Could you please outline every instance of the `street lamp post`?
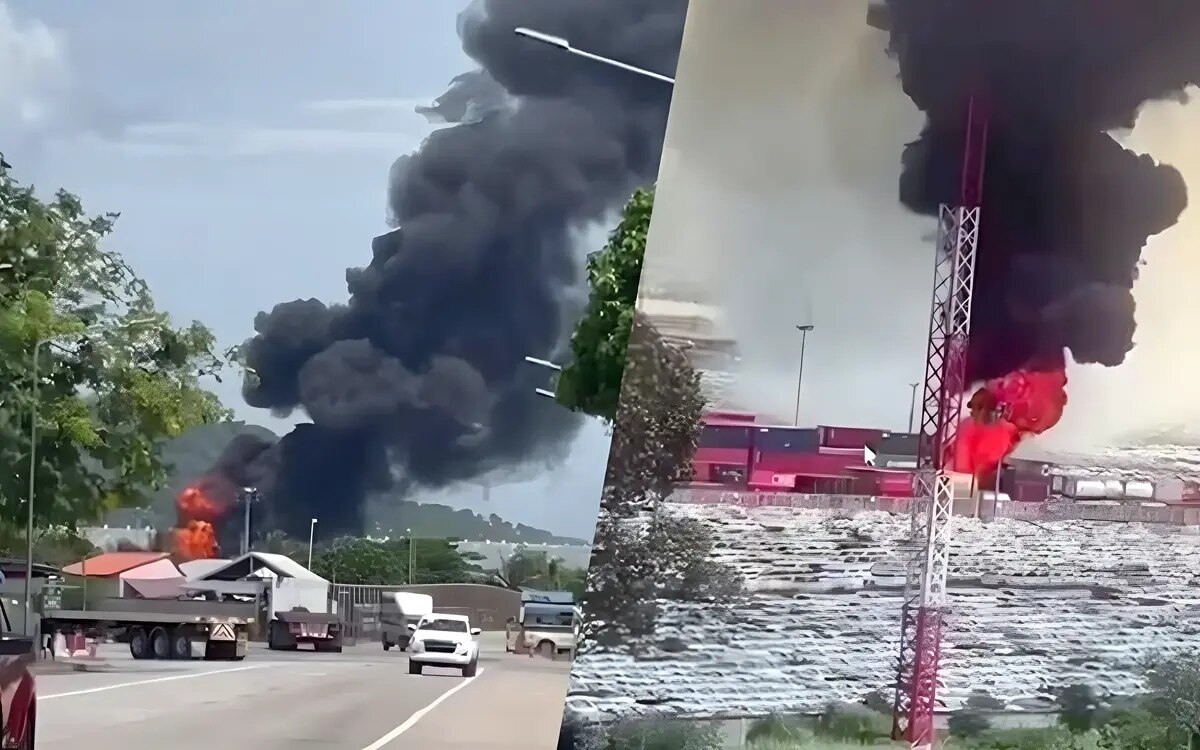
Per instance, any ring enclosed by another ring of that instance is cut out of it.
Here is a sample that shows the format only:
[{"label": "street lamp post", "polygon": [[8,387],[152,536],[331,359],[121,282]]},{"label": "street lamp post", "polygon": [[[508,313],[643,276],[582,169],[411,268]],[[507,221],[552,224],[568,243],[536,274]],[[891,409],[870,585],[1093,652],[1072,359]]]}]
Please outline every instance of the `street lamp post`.
[{"label": "street lamp post", "polygon": [[908,424],[908,430],[909,434],[914,433],[915,427],[914,423],[915,417],[915,411],[917,390],[919,383],[909,383],[911,389],[910,406],[910,410]]},{"label": "street lamp post", "polygon": [[[526,355],[525,361],[534,365],[552,370],[558,373],[562,373],[563,367],[551,361]],[[556,398],[555,392],[544,388],[535,388],[534,391],[539,395],[553,399]]]},{"label": "street lamp post", "polygon": [[251,505],[259,500],[259,490],[255,487],[244,487],[242,493],[244,508],[244,524],[242,544],[242,554],[248,554],[251,550]]},{"label": "street lamp post", "polygon": [[593,53],[573,47],[567,39],[555,36],[525,27],[518,27],[513,30],[516,35],[553,47],[574,55],[673,85],[676,82],[674,78]]},{"label": "street lamp post", "polygon": [[805,353],[807,333],[815,329],[813,324],[795,325],[796,329],[800,331],[802,335],[796,396],[794,422],[794,426],[799,426],[800,402]]},{"label": "street lamp post", "polygon": [[308,546],[307,568],[312,569],[313,548],[315,532],[315,527],[318,520],[317,518],[312,518],[310,524],[310,536]]},{"label": "street lamp post", "polygon": [[414,579],[413,572],[415,561],[414,539],[411,528],[406,530],[408,540],[409,552],[408,583],[411,587]]},{"label": "street lamp post", "polygon": [[[36,493],[37,437],[40,351],[45,344],[54,345],[54,337],[36,339],[33,347],[31,369],[30,440],[30,451],[27,502],[27,517],[26,564],[24,588],[24,633],[32,636],[32,588],[34,508]],[[128,321],[121,325],[119,329],[126,330],[157,321],[147,318]]]}]

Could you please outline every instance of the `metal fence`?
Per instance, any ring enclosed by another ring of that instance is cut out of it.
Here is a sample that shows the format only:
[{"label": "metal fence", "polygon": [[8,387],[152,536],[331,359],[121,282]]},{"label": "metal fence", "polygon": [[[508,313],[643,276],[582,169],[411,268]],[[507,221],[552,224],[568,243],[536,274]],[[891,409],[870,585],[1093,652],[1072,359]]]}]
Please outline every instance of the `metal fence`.
[{"label": "metal fence", "polygon": [[343,640],[346,645],[354,645],[360,640],[378,640],[380,636],[380,619],[381,603],[385,593],[397,591],[401,587],[394,585],[389,586],[367,585],[336,584],[331,587],[332,591],[331,597],[343,622]]}]

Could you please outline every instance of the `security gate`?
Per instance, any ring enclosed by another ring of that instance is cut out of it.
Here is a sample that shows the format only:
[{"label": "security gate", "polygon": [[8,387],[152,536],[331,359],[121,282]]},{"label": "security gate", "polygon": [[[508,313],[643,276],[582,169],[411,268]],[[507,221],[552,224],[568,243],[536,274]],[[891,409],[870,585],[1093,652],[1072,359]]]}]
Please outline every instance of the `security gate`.
[{"label": "security gate", "polygon": [[400,586],[391,586],[336,584],[331,587],[336,610],[343,622],[343,641],[346,646],[356,645],[360,638],[368,642],[381,639],[380,614],[382,598],[385,593],[400,590]]}]

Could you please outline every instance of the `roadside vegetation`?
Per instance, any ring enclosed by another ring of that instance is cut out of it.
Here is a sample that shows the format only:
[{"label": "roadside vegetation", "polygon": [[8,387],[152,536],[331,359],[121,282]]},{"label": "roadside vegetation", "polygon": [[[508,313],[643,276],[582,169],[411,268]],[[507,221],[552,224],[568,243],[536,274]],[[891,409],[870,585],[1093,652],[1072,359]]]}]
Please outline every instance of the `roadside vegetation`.
[{"label": "roadside vegetation", "polygon": [[638,640],[653,634],[663,600],[724,602],[742,592],[742,580],[732,568],[712,560],[713,537],[702,522],[671,515],[661,505],[680,481],[686,480],[699,435],[705,403],[698,375],[683,352],[666,342],[635,307],[654,198],[654,190],[639,190],[630,198],[606,245],[588,258],[589,304],[571,339],[572,361],[564,368],[556,384],[556,399],[564,406],[605,421],[612,436],[584,602],[584,640],[580,653],[595,647],[636,647]]},{"label": "roadside vegetation", "polygon": [[[1200,655],[1182,655],[1146,666],[1146,693],[1133,697],[1100,699],[1088,685],[1071,685],[1058,693],[1054,725],[1041,728],[1000,728],[992,725],[996,711],[982,708],[989,701],[973,698],[966,709],[951,716],[949,731],[938,746],[943,750],[1198,750],[1200,743]],[[850,750],[867,747],[907,747],[889,740],[891,718],[888,713],[861,705],[831,706],[818,716],[776,716],[754,721],[745,733],[745,746],[754,750]],[[726,734],[715,724],[702,721],[636,719],[589,731],[575,746],[577,750],[720,750],[726,747]]]}]

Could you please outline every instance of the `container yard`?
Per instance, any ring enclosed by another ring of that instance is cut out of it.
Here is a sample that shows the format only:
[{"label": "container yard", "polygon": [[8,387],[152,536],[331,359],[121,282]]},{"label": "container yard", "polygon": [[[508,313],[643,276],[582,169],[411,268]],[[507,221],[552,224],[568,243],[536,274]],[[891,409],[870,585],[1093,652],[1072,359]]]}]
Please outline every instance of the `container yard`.
[{"label": "container yard", "polygon": [[[692,486],[742,490],[898,498],[913,497],[919,435],[860,427],[820,426],[811,427],[768,424],[750,413],[723,411],[707,414],[694,460]],[[1055,460],[1005,459],[1000,470],[997,485],[975,488],[981,492],[999,492],[1000,501],[1032,503],[1062,500],[1083,503],[1128,503],[1153,505],[1200,504],[1200,485],[1176,472],[1147,467],[1137,470],[1102,467],[1106,459],[1071,456]]]},{"label": "container yard", "polygon": [[[819,712],[832,701],[857,702],[891,684],[898,645],[897,633],[910,521],[905,513],[676,503],[671,510],[703,520],[716,534],[716,557],[741,571],[753,595],[724,621],[709,605],[664,603],[665,615],[652,641],[635,657],[629,650],[589,654],[575,663],[568,701],[570,709],[595,718],[639,712],[686,716],[757,716],[786,712]],[[1128,694],[1140,689],[1140,659],[1200,645],[1200,537],[1192,528],[1163,524],[1124,524],[1090,521],[961,520],[955,520],[955,554],[950,565],[947,614],[938,699],[947,711],[957,710],[972,694],[982,693],[1001,701],[1010,712],[1052,711],[1052,691],[1073,683],[1088,683],[1103,693]]]}]

